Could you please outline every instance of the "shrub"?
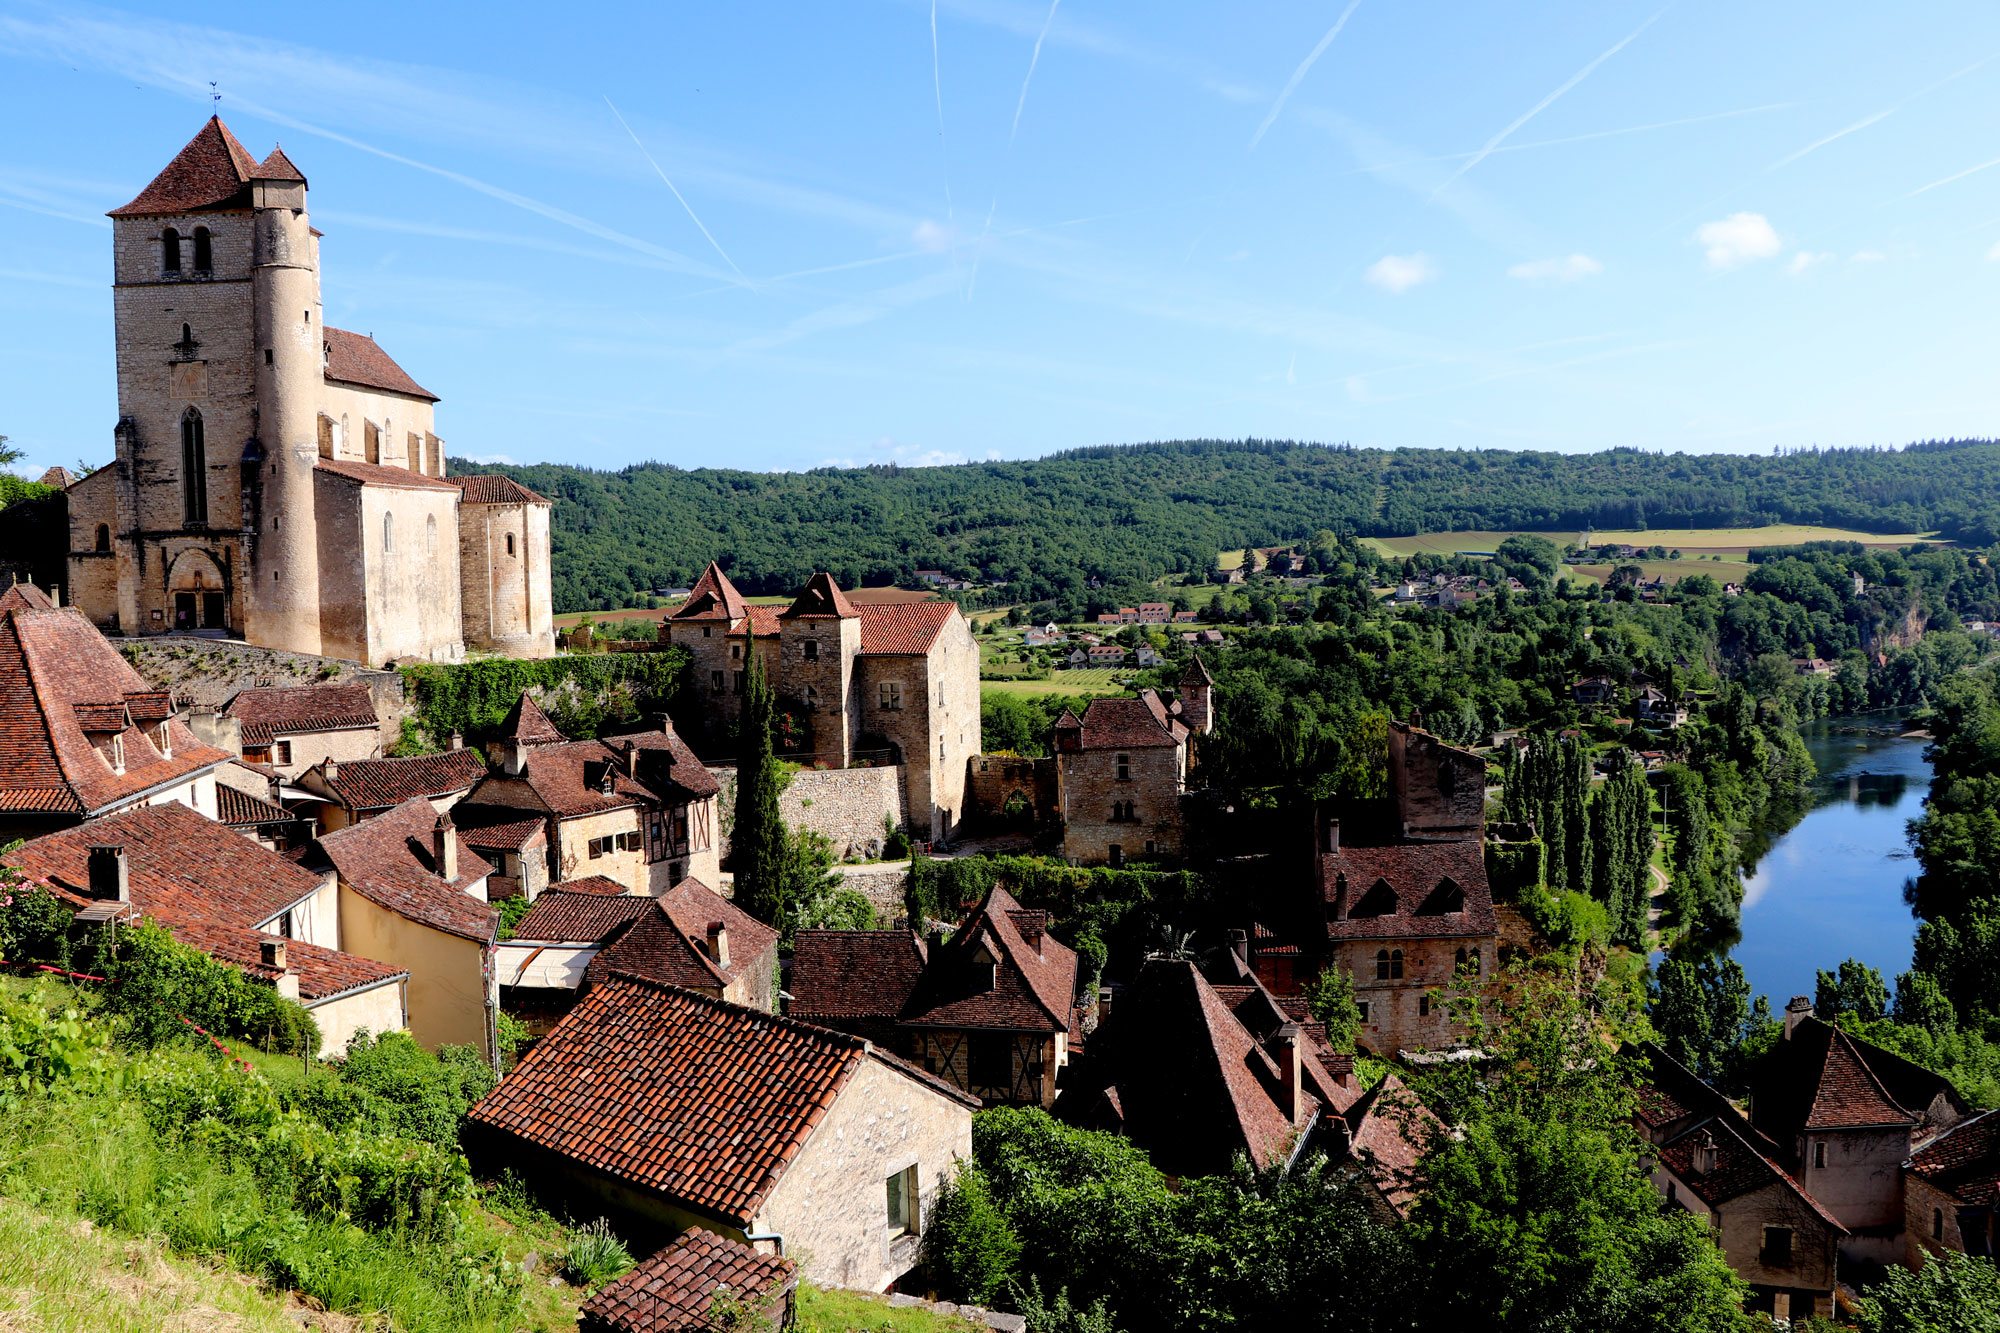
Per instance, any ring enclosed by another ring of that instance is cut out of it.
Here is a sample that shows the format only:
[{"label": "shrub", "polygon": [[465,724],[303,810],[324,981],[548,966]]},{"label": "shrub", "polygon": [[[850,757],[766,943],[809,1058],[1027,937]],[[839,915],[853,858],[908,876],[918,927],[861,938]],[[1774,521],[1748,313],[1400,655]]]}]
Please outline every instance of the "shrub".
[{"label": "shrub", "polygon": [[890,816],[884,815],[884,835],[882,855],[884,859],[891,860],[907,859],[910,855],[912,848],[911,840],[905,828],[895,823]]},{"label": "shrub", "polygon": [[601,1217],[590,1223],[570,1230],[569,1241],[561,1264],[563,1276],[574,1284],[594,1289],[630,1270],[633,1266],[633,1260],[623,1241],[612,1231],[607,1220]]},{"label": "shrub", "polygon": [[300,1004],[279,996],[275,988],[174,939],[164,928],[143,922],[121,937],[115,958],[106,965],[115,984],[103,990],[106,1008],[124,1019],[123,1037],[136,1047],[151,1048],[183,1034],[189,1022],[215,1034],[250,1039],[264,1050],[307,1055],[317,1053],[320,1038],[316,1023]]},{"label": "shrub", "polygon": [[88,1088],[100,1083],[108,1068],[107,1044],[100,1031],[86,1025],[75,1007],[52,1012],[43,1001],[46,993],[39,989],[26,998],[0,992],[0,1109],[8,1109],[26,1096],[70,1083]]},{"label": "shrub", "polygon": [[986,1303],[1006,1288],[1014,1274],[1020,1255],[1021,1243],[994,1200],[976,1163],[962,1163],[957,1173],[940,1186],[924,1241],[924,1264],[933,1278],[946,1288],[960,1292],[973,1302]]}]

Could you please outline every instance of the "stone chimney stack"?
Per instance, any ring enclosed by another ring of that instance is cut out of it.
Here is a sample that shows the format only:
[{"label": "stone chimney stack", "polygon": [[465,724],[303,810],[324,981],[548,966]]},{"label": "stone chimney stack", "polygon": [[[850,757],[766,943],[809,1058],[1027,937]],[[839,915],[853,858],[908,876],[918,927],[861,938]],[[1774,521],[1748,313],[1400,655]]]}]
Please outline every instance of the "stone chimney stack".
[{"label": "stone chimney stack", "polygon": [[1328,855],[1338,854],[1340,850],[1341,823],[1339,819],[1329,817],[1324,821],[1321,853]]},{"label": "stone chimney stack", "polygon": [[1227,932],[1228,948],[1237,961],[1240,970],[1248,972],[1250,964],[1249,934],[1246,929],[1232,928]]},{"label": "stone chimney stack", "polygon": [[339,765],[335,759],[329,757],[321,764],[321,770],[325,781],[330,785],[338,781]]},{"label": "stone chimney stack", "polygon": [[1703,1129],[1692,1145],[1691,1170],[1697,1177],[1703,1177],[1709,1174],[1716,1168],[1716,1145],[1712,1132]]},{"label": "stone chimney stack", "polygon": [[260,942],[261,963],[265,966],[281,971],[287,970],[287,941],[281,939],[267,939]]},{"label": "stone chimney stack", "polygon": [[1335,885],[1334,920],[1344,921],[1348,918],[1349,898],[1349,887],[1347,878],[1344,872],[1337,872]]},{"label": "stone chimney stack", "polygon": [[627,777],[634,780],[638,780],[638,772],[641,750],[634,740],[626,740],[622,752],[623,767]]},{"label": "stone chimney stack", "polygon": [[730,954],[727,925],[721,921],[712,921],[707,928],[708,954],[718,968],[727,968],[730,963]]},{"label": "stone chimney stack", "polygon": [[1807,996],[1795,996],[1788,1001],[1785,1009],[1783,1034],[1786,1041],[1791,1038],[1796,1028],[1802,1020],[1814,1016],[1813,1004]]},{"label": "stone chimney stack", "polygon": [[90,892],[94,898],[130,902],[129,875],[129,862],[122,845],[93,845],[88,850],[87,874]]},{"label": "stone chimney stack", "polygon": [[455,729],[450,733],[447,749],[454,751],[464,749],[464,739],[461,731]]},{"label": "stone chimney stack", "polygon": [[518,739],[510,738],[500,744],[500,762],[502,770],[507,776],[519,776],[525,764],[526,748]]},{"label": "stone chimney stack", "polygon": [[458,879],[457,841],[454,835],[454,827],[448,814],[440,813],[432,829],[432,859],[437,874],[449,883]]},{"label": "stone chimney stack", "polygon": [[1301,1031],[1296,1023],[1288,1022],[1279,1027],[1276,1038],[1279,1043],[1280,1107],[1289,1122],[1296,1124],[1299,1119],[1303,1102],[1302,1082]]}]

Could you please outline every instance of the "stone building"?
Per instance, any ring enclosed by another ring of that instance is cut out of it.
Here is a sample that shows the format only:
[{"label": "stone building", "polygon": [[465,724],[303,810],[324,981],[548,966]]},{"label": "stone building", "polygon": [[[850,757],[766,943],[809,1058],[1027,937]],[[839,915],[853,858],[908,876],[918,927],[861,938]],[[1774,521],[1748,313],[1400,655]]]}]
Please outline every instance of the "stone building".
[{"label": "stone building", "polygon": [[1914,1269],[1933,1256],[1949,1252],[1992,1258],[2000,1253],[2000,1112],[1986,1111],[1962,1121],[1929,1140],[1912,1154],[1904,1173],[1906,1250],[1903,1262]]},{"label": "stone building", "polygon": [[791,980],[791,1015],[861,1035],[898,1052],[988,1105],[1053,1106],[1076,1027],[1076,954],[1048,933],[1046,912],[1025,910],[1003,889],[995,887],[950,937],[927,941],[912,931],[800,931],[796,939]]},{"label": "stone building", "polygon": [[279,149],[258,163],[218,119],[211,119],[138,197],[112,213],[118,400],[114,462],[67,488],[70,598],[103,630],[122,633],[207,632],[241,638],[255,645],[381,664],[395,659],[454,660],[468,647],[537,657],[552,653],[547,500],[509,482],[445,478],[445,447],[434,431],[435,396],[418,384],[370,337],[323,325],[320,287],[320,234],[308,221],[306,179]]},{"label": "stone building", "polygon": [[255,688],[240,690],[214,718],[220,722],[212,739],[219,745],[234,749],[246,762],[268,766],[287,781],[327,759],[340,762],[380,758],[380,723],[369,687],[364,684],[315,684],[300,686]]},{"label": "stone building", "polygon": [[969,627],[955,604],[944,601],[857,604],[825,573],[815,574],[790,606],[782,609],[748,603],[716,564],[709,564],[688,599],[663,620],[661,638],[689,650],[688,694],[709,728],[701,740],[711,753],[728,753],[740,714],[748,651],[756,651],[781,707],[802,729],[799,753],[787,756],[820,768],[889,763],[901,766],[908,823],[914,837],[943,841],[956,829],[963,807],[967,763],[978,750],[980,734],[979,653]]},{"label": "stone building", "polygon": [[970,1153],[973,1098],[856,1037],[616,972],[592,984],[582,999],[468,1115],[468,1147],[476,1157],[505,1162],[585,1217],[605,1213],[627,1234],[667,1238],[698,1227],[761,1250],[799,1256],[804,1276],[818,1284],[881,1291],[915,1266],[938,1187]]},{"label": "stone building", "polygon": [[60,608],[31,584],[0,590],[0,843],[44,833],[133,807],[178,803],[214,819],[218,814],[217,773],[233,756],[196,738],[166,692],[153,690],[76,608]]},{"label": "stone building", "polygon": [[1194,761],[1193,739],[1212,730],[1212,680],[1199,659],[1191,659],[1180,680],[1178,697],[1169,705],[1154,690],[1142,690],[1137,698],[1093,698],[1081,719],[1065,709],[1054,728],[1057,813],[1063,829],[1062,854],[1074,863],[1121,865],[1128,859],[1176,859],[1187,850],[1183,802]]},{"label": "stone building", "polygon": [[460,748],[434,754],[380,759],[340,761],[329,757],[308,769],[297,779],[295,802],[325,830],[336,830],[372,818],[420,797],[430,802],[437,813],[447,813],[486,775],[487,767],[478,751]]}]

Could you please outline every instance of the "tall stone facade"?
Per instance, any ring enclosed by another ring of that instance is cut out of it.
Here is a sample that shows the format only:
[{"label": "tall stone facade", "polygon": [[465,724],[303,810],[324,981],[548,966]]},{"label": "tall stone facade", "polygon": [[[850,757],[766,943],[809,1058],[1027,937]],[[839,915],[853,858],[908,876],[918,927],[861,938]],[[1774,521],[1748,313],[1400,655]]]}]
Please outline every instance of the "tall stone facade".
[{"label": "tall stone facade", "polygon": [[[205,631],[272,648],[378,664],[399,659],[453,660],[470,647],[539,657],[551,653],[547,501],[522,488],[481,502],[444,477],[444,445],[434,432],[435,399],[368,337],[323,325],[318,234],[308,219],[306,179],[279,149],[256,161],[218,119],[211,119],[137,199],[112,212],[118,397],[115,462],[68,487],[69,597],[103,630],[128,634]],[[520,570],[506,578],[477,561],[477,614],[466,614],[461,512],[474,509],[482,533],[511,527]]]}]

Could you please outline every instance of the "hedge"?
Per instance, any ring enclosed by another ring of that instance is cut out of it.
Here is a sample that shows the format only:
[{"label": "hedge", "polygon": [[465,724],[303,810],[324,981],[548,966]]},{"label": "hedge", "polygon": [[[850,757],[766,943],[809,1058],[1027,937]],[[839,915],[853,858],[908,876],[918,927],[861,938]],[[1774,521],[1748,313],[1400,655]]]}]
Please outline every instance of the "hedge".
[{"label": "hedge", "polygon": [[540,660],[491,659],[455,664],[422,664],[403,669],[406,694],[414,709],[419,742],[437,748],[455,731],[471,739],[495,734],[523,693],[532,693],[565,733],[575,739],[591,738],[608,725],[632,724],[648,713],[663,712],[678,695],[688,658],[684,649],[670,648],[659,652],[569,655]]}]

